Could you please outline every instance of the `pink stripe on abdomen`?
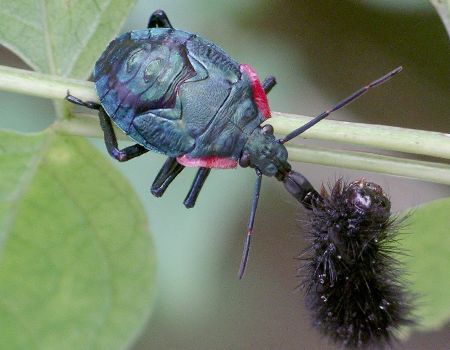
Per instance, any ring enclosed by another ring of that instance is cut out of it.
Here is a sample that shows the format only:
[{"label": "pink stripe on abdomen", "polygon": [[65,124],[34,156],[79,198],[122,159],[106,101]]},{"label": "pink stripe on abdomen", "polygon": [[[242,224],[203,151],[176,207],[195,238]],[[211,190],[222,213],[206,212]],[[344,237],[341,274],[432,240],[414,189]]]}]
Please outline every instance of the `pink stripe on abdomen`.
[{"label": "pink stripe on abdomen", "polygon": [[250,81],[252,92],[253,99],[264,119],[265,120],[270,118],[271,114],[266,95],[257,75],[256,71],[249,65],[245,64],[241,64],[240,69],[242,73],[247,75]]},{"label": "pink stripe on abdomen", "polygon": [[186,155],[181,156],[177,158],[177,162],[182,165],[189,167],[198,167],[213,168],[228,169],[237,167],[237,160],[232,158],[221,158],[216,156],[212,156],[197,158],[191,158]]}]

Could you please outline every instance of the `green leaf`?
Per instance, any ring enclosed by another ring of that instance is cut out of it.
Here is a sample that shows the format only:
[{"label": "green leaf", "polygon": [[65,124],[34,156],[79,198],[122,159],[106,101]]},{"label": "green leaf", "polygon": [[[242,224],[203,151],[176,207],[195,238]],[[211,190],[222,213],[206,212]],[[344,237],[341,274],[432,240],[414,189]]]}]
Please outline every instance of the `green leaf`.
[{"label": "green leaf", "polygon": [[440,17],[446,29],[449,36],[450,36],[450,0],[430,0],[431,4],[434,6]]},{"label": "green leaf", "polygon": [[[86,79],[90,75],[95,62],[108,43],[117,33],[128,13],[135,3],[135,0],[24,0],[18,1],[0,0],[0,43],[13,51],[35,70],[53,75]],[[69,118],[69,105],[56,102],[54,104],[57,114],[61,118]]]},{"label": "green leaf", "polygon": [[155,266],[151,241],[147,231],[145,214],[127,182],[109,163],[81,138],[60,136],[49,131],[27,136],[16,133],[1,131],[0,136],[0,323],[1,348],[9,349],[119,349],[127,345],[147,318],[152,303]]},{"label": "green leaf", "polygon": [[[81,138],[66,138],[49,130],[40,134],[26,136],[14,133],[0,132],[0,337],[3,347],[9,349],[107,349],[122,348],[129,344],[147,318],[152,304],[154,271],[153,251],[143,210],[128,185],[107,160]],[[85,78],[90,74],[94,63],[106,45],[116,34],[135,0],[34,0],[12,1],[0,0],[0,42],[15,52],[35,70],[62,76]],[[65,114],[61,104],[55,104],[59,115]]]},{"label": "green leaf", "polygon": [[408,255],[403,258],[408,271],[407,277],[411,284],[412,292],[416,294],[416,303],[415,318],[419,327],[424,330],[436,329],[443,326],[450,318],[450,299],[448,295],[450,288],[449,261],[450,253],[450,198],[445,198],[428,203],[413,210],[407,222],[408,224],[405,230],[407,234],[403,236],[402,243]]},{"label": "green leaf", "polygon": [[18,1],[0,0],[0,42],[16,53],[35,70],[58,75],[82,78],[87,78],[97,58],[122,25],[135,0],[97,0],[93,1],[79,0],[24,0]]}]

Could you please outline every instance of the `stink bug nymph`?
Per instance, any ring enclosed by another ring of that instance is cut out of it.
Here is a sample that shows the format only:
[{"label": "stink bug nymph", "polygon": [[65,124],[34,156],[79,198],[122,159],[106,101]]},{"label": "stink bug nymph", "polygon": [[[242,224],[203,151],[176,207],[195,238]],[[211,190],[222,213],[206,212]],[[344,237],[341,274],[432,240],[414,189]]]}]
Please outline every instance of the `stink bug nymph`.
[{"label": "stink bug nymph", "polygon": [[[126,161],[150,151],[162,153],[169,156],[151,186],[151,193],[159,198],[178,174],[186,167],[197,167],[198,171],[183,204],[188,208],[193,207],[200,191],[212,168],[229,169],[239,166],[254,168],[257,176],[243,254],[239,271],[239,278],[243,276],[248,256],[251,235],[260,191],[262,175],[273,177],[284,183],[285,188],[307,209],[320,196],[304,176],[292,170],[284,143],[299,135],[330,114],[363,94],[369,89],[384,82],[400,71],[400,67],[362,88],[282,139],[275,139],[271,125],[260,125],[271,116],[266,96],[276,83],[274,76],[267,76],[261,84],[255,71],[249,65],[239,64],[213,43],[194,34],[173,28],[165,13],[159,9],[151,15],[147,29],[132,31],[121,35],[112,41],[95,64],[93,76],[100,103],[82,101],[68,93],[67,100],[73,103],[98,110],[100,122],[106,147],[111,156],[120,161]],[[119,150],[111,120],[137,144]]]}]

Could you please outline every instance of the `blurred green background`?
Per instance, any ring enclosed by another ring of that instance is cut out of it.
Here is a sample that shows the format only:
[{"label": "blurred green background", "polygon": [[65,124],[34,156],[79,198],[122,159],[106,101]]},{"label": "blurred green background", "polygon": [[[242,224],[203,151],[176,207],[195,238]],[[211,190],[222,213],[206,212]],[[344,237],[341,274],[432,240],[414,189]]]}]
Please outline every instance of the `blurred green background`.
[{"label": "blurred green background", "polygon": [[[164,9],[175,27],[199,34],[218,44],[239,62],[251,64],[261,76],[273,73],[279,82],[270,95],[270,107],[276,111],[310,115],[317,114],[362,85],[399,65],[404,65],[404,71],[387,85],[375,90],[331,118],[337,119],[450,132],[450,54],[448,37],[434,9],[424,0],[380,1],[290,1],[150,1],[140,0],[124,26],[123,31],[145,27],[150,13],[159,8]],[[336,349],[310,327],[310,319],[304,309],[302,292],[297,290],[297,256],[305,245],[302,224],[304,212],[285,192],[284,188],[273,179],[264,179],[247,274],[242,281],[236,279],[255,175],[247,169],[212,172],[195,208],[186,210],[182,204],[195,172],[189,168],[173,183],[162,200],[151,197],[148,189],[164,159],[160,155],[150,154],[124,164],[114,163],[129,180],[145,207],[156,247],[158,266],[158,291],[153,315],[132,349]],[[343,177],[350,180],[363,177],[382,185],[391,196],[394,212],[438,198],[450,196],[450,187],[375,174],[307,164],[293,164],[317,187]],[[43,129],[54,120],[51,101],[1,92],[0,127],[26,131]],[[430,333],[415,333],[406,343],[395,345],[394,349],[448,349],[450,333],[443,329]],[[3,48],[0,64],[24,67],[18,58]],[[101,140],[91,140],[100,150],[106,154]]]}]

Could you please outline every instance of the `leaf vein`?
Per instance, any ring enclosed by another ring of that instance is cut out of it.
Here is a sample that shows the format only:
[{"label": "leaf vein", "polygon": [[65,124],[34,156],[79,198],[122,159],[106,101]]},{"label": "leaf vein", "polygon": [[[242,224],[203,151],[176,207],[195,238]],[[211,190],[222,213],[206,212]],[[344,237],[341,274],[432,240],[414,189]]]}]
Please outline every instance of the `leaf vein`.
[{"label": "leaf vein", "polygon": [[42,31],[42,28],[41,28],[37,25],[24,20],[23,18],[18,16],[19,15],[13,14],[8,12],[3,9],[0,9],[0,14],[4,15],[4,16],[13,18],[14,20],[19,22],[27,26],[37,30]]},{"label": "leaf vein", "polygon": [[[100,22],[102,18],[102,16],[105,11],[101,12],[100,11],[98,15],[90,28],[90,30],[83,41],[80,46],[78,50],[72,55],[73,59],[68,66],[67,73],[68,76],[71,72],[72,74],[73,69],[82,53],[91,39],[92,37],[96,32],[98,25]],[[112,0],[109,0],[106,6],[105,7],[106,9],[110,7],[112,3]],[[95,4],[99,7],[96,1]]]},{"label": "leaf vein", "polygon": [[[114,270],[112,267],[111,257],[109,255],[101,237],[98,229],[91,219],[88,211],[86,211],[81,203],[79,202],[69,186],[59,179],[56,173],[51,172],[52,176],[64,190],[67,196],[78,209],[80,213],[83,217],[86,223],[86,226],[90,228],[94,234],[93,236],[97,243],[100,250],[103,254],[105,261],[105,265],[107,269],[108,297],[108,304],[106,309],[102,314],[102,320],[98,322],[98,325],[96,325],[97,330],[102,329],[107,322],[112,309],[114,303],[113,290],[114,285],[113,280]],[[77,152],[81,152],[80,151],[76,144],[72,144],[73,148],[78,148]],[[96,166],[96,164],[90,162],[88,163],[92,163],[91,166]],[[93,332],[94,335],[98,332]]]},{"label": "leaf vein", "polygon": [[47,4],[46,0],[41,0],[42,15],[44,32],[43,31],[47,55],[49,65],[50,73],[55,74],[60,73],[56,71],[56,67],[52,41],[50,33],[49,22],[49,13]]},{"label": "leaf vein", "polygon": [[0,299],[0,306],[2,306],[5,312],[6,312],[19,322],[22,326],[21,330],[27,335],[27,337],[33,345],[34,346],[30,346],[27,348],[39,349],[38,344],[30,329],[31,328],[25,327],[26,323],[22,319],[18,313],[16,312],[11,308],[5,302]]},{"label": "leaf vein", "polygon": [[29,187],[34,177],[43,158],[44,152],[47,148],[49,144],[50,136],[42,143],[41,148],[31,160],[28,164],[27,169],[26,169],[18,182],[17,190],[11,197],[10,202],[11,204],[8,217],[6,218],[5,223],[2,230],[4,233],[0,238],[0,249],[3,248],[4,243],[7,239],[8,234],[13,224],[18,211],[19,203],[20,199],[26,194]]}]

